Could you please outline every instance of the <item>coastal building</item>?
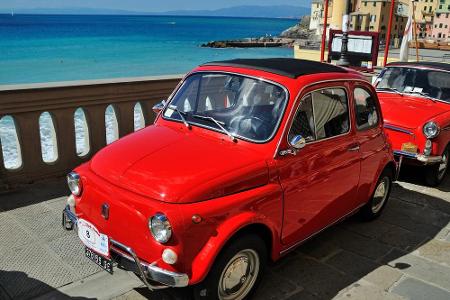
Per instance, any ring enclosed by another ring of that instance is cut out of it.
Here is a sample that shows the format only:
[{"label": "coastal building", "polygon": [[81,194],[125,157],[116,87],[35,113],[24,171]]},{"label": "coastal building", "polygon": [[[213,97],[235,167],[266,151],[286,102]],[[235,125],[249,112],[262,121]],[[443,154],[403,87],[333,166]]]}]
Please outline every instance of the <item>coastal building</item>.
[{"label": "coastal building", "polygon": [[437,9],[436,9],[433,23],[433,27],[431,33],[431,37],[439,41],[445,41],[450,40],[450,0],[435,0],[439,1]]},{"label": "coastal building", "polygon": [[[332,29],[342,29],[342,17],[344,14],[345,5],[344,1],[340,0],[329,0],[328,12],[327,21],[327,30]],[[324,21],[324,12],[325,10],[324,5],[325,1],[321,0],[312,0],[311,7],[311,15],[310,30],[314,30],[317,35],[322,35],[323,31]],[[352,6],[356,1],[357,0],[352,0]]]},{"label": "coastal building", "polygon": [[[389,16],[391,4],[391,0],[351,0],[350,29],[360,31],[371,31],[380,32],[380,38],[382,42],[385,40],[389,21]],[[410,6],[410,0],[398,0],[395,4],[395,14],[393,20],[391,35],[392,40],[398,42],[403,35],[409,14]],[[344,13],[345,5],[345,1],[341,0],[330,0],[327,19],[328,29],[342,29],[342,17]],[[323,30],[324,8],[324,0],[312,0],[311,9],[311,18],[310,29],[315,30],[317,35],[321,35]],[[426,1],[440,1],[438,0],[423,0]]]},{"label": "coastal building", "polygon": [[[432,37],[433,22],[434,20],[435,12],[438,6],[438,3],[442,0],[415,0],[415,13],[414,15],[417,27],[417,37],[423,39]],[[410,14],[413,15],[413,7],[414,6],[410,5]]]}]

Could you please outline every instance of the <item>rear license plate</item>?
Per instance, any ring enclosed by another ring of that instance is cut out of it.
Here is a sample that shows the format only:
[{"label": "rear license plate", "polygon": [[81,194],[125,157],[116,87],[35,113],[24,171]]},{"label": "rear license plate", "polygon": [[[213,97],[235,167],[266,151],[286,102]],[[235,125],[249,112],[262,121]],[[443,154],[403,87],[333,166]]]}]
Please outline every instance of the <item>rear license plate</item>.
[{"label": "rear license plate", "polygon": [[112,274],[113,274],[113,265],[112,260],[106,258],[100,255],[99,255],[87,247],[85,247],[85,256],[95,263],[103,269],[108,272]]}]

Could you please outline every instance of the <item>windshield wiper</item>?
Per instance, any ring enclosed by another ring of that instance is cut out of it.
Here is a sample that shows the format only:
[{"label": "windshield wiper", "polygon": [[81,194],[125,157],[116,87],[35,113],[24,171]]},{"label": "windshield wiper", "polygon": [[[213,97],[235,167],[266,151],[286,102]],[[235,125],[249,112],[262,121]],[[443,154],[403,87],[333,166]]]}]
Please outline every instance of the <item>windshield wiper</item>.
[{"label": "windshield wiper", "polygon": [[384,88],[376,88],[376,90],[385,90],[392,91],[398,94],[402,95],[404,94],[397,89],[395,88],[386,87],[382,87]]},{"label": "windshield wiper", "polygon": [[190,128],[190,124],[187,121],[185,117],[187,114],[184,112],[180,111],[177,107],[178,106],[173,105],[169,105],[169,108],[177,112],[182,120],[182,121],[187,128]]},{"label": "windshield wiper", "polygon": [[420,91],[414,91],[414,90],[407,93],[414,94],[418,94],[434,102],[438,101],[437,100],[429,95],[430,94]]},{"label": "windshield wiper", "polygon": [[223,126],[227,125],[223,122],[219,121],[214,118],[209,116],[197,115],[192,115],[193,118],[201,119],[203,120],[207,120],[213,122],[225,132],[230,138],[234,143],[236,141],[236,137],[231,133]]}]

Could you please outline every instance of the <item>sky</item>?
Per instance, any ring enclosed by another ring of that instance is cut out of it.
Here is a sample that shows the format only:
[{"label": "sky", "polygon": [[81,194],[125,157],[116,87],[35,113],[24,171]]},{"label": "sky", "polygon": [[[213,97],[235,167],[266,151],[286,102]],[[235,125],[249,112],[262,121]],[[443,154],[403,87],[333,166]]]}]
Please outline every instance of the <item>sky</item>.
[{"label": "sky", "polygon": [[276,5],[284,5],[309,6],[310,0],[211,0],[193,0],[189,1],[185,0],[0,0],[0,9],[17,9],[48,8],[66,9],[69,8],[89,8],[116,9],[143,12],[160,12],[172,10],[194,10],[215,9],[243,5],[259,5],[263,6]]}]

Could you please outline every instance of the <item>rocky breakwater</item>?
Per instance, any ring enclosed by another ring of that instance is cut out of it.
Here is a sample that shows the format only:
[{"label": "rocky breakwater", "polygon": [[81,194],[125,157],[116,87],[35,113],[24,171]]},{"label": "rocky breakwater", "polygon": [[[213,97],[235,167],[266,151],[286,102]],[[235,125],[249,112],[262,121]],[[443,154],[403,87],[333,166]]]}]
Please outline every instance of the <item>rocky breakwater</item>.
[{"label": "rocky breakwater", "polygon": [[262,37],[260,38],[250,38],[238,40],[211,41],[207,43],[201,45],[201,47],[220,48],[248,48],[271,47],[292,47],[296,39],[276,37]]},{"label": "rocky breakwater", "polygon": [[309,30],[309,16],[304,16],[299,23],[287,29],[275,37],[269,35],[257,38],[250,38],[235,40],[230,40],[212,41],[202,44],[201,47],[220,48],[247,48],[270,47],[293,47],[295,43],[304,46],[314,46],[317,41],[317,37],[314,35],[314,31]]}]

